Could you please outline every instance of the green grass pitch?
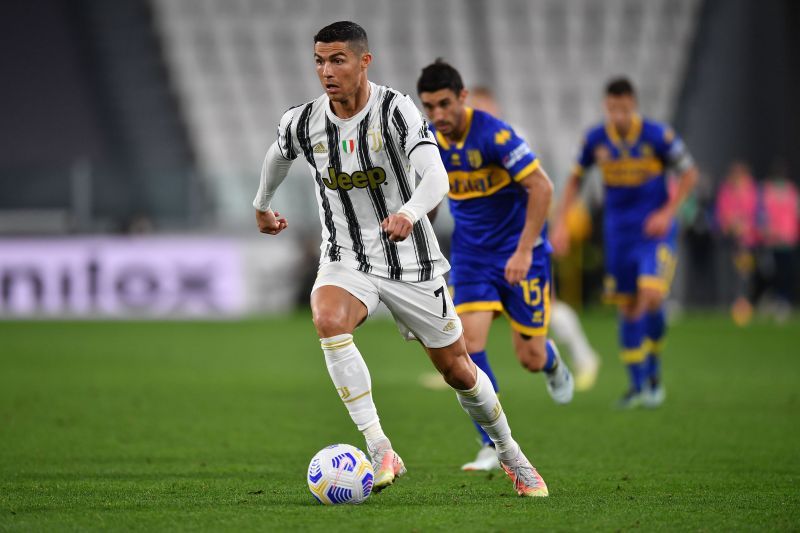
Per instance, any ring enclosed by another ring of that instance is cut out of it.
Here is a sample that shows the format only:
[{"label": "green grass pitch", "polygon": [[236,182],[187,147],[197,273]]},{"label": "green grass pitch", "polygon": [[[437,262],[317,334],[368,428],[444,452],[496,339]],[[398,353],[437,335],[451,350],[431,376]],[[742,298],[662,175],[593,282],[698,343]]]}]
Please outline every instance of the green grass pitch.
[{"label": "green grass pitch", "polygon": [[525,373],[514,360],[506,324],[497,321],[488,347],[501,384],[503,402],[515,435],[549,484],[551,497],[538,500],[517,498],[504,475],[465,474],[458,467],[477,451],[474,430],[451,392],[424,389],[418,377],[432,368],[417,343],[404,343],[389,320],[371,320],[355,337],[372,370],[374,394],[384,426],[410,471],[397,485],[358,506],[325,507],[316,503],[306,488],[305,473],[310,457],[322,446],[339,441],[365,446],[330,383],[308,314],[238,322],[0,322],[0,530],[323,530],[327,531],[714,530],[800,530],[800,324],[797,319],[783,327],[761,322],[739,330],[723,315],[689,314],[672,325],[664,365],[669,400],[659,411],[616,412],[610,407],[625,386],[625,375],[616,355],[614,318],[608,313],[593,313],[584,320],[587,333],[604,358],[597,388],[577,395],[572,405],[559,408],[548,399],[542,377]]}]

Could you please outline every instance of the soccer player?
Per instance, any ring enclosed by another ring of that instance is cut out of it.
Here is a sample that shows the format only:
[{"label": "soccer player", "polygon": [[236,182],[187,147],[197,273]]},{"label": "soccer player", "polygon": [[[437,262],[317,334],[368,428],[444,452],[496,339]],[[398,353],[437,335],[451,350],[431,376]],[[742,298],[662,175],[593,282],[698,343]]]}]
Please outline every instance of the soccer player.
[{"label": "soccer player", "polygon": [[[498,451],[503,468],[512,479],[516,491],[523,496],[547,496],[547,486],[512,437],[509,425],[488,376],[473,364],[466,351],[461,325],[442,277],[450,266],[441,254],[427,214],[447,193],[447,176],[430,130],[411,99],[389,88],[369,82],[366,74],[372,60],[365,31],[354,22],[336,22],[320,30],[314,37],[314,60],[324,95],[287,111],[280,121],[277,140],[267,151],[254,204],[259,231],[276,236],[288,227],[287,219],[271,209],[271,199],[297,157],[304,159],[316,186],[322,230],[321,262],[311,297],[313,319],[331,378],[354,423],[363,434],[375,472],[374,490],[385,489],[406,472],[405,466],[382,429],[373,399],[369,370],[353,339],[353,331],[383,302],[392,313],[403,336],[419,340],[469,416],[489,434]],[[422,176],[419,185],[415,185],[415,172]]]},{"label": "soccer player", "polygon": [[[558,404],[571,402],[574,387],[573,380],[554,343],[547,339],[551,293],[550,246],[546,238],[545,222],[552,194],[552,185],[534,153],[509,125],[489,114],[464,106],[467,93],[458,70],[440,59],[423,69],[417,85],[418,94],[439,142],[439,152],[449,175],[449,204],[455,223],[452,241],[450,284],[457,312],[463,323],[467,350],[473,362],[488,375],[496,392],[497,386],[485,349],[492,320],[501,312],[508,317],[512,331],[512,343],[520,363],[530,372],[545,372],[547,390]],[[497,467],[497,455],[490,436],[477,424],[483,444],[476,460],[463,466],[464,470],[490,470]]]},{"label": "soccer player", "polygon": [[[567,212],[577,195],[582,174],[595,164],[600,167],[605,187],[604,241],[607,295],[618,303],[621,356],[628,369],[631,386],[619,402],[621,408],[656,407],[663,403],[665,395],[660,372],[660,359],[666,328],[663,304],[675,269],[676,224],[675,213],[696,183],[698,172],[686,147],[669,126],[639,116],[635,88],[627,78],[616,78],[607,83],[605,99],[606,122],[590,129],[586,135],[575,168],[569,177],[558,211],[553,240],[556,251],[565,252],[569,244],[565,221]],[[667,172],[679,175],[679,182],[673,195],[668,194]]]},{"label": "soccer player", "polygon": [[[556,341],[566,346],[571,357],[572,365],[575,381],[575,390],[582,391],[591,389],[595,384],[600,363],[600,359],[586,337],[577,314],[571,306],[554,296],[551,302],[551,320],[549,329]],[[488,87],[479,86],[470,88],[466,103],[469,107],[486,112],[499,118],[501,117],[501,110],[493,93]],[[517,128],[517,134],[521,133]]]}]

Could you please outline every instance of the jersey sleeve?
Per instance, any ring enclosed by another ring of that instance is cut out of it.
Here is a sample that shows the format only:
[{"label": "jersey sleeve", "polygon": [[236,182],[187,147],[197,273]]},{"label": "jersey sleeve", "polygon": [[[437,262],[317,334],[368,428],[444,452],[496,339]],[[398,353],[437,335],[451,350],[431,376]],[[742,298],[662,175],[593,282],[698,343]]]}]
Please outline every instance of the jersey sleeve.
[{"label": "jersey sleeve", "polygon": [[668,127],[663,127],[659,133],[660,138],[656,144],[657,154],[664,164],[665,168],[674,172],[680,174],[690,169],[694,164],[694,160],[680,137],[678,137],[672,129]]},{"label": "jersey sleeve", "polygon": [[579,150],[573,172],[578,176],[582,176],[584,172],[590,168],[595,164],[594,151],[594,146],[591,139],[591,136],[587,133]]},{"label": "jersey sleeve", "polygon": [[296,108],[292,108],[283,114],[278,127],[277,136],[277,145],[282,156],[288,160],[295,160],[300,150],[296,136],[296,126],[294,117]]},{"label": "jersey sleeve", "polygon": [[536,155],[531,149],[525,140],[518,136],[511,126],[501,121],[497,121],[493,134],[484,140],[490,145],[489,153],[493,154],[496,163],[502,165],[514,180],[518,181],[540,166]]},{"label": "jersey sleeve", "polygon": [[434,136],[428,126],[427,120],[423,117],[421,113],[409,96],[403,96],[399,101],[392,114],[390,129],[390,134],[394,137],[394,141],[399,145],[407,157],[418,146],[422,144],[431,144],[438,147]]}]

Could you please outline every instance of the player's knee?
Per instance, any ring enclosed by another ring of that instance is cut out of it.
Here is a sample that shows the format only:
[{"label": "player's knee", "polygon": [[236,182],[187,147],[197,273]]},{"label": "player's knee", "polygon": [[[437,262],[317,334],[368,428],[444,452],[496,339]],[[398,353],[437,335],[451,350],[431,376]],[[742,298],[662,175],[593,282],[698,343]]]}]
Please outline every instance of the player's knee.
[{"label": "player's knee", "polygon": [[343,311],[335,309],[314,309],[312,319],[318,334],[322,338],[330,337],[345,333],[349,333],[347,317]]},{"label": "player's knee", "polygon": [[658,310],[663,305],[663,294],[658,291],[649,289],[640,291],[640,297],[642,301],[642,307],[648,312],[653,312]]},{"label": "player's knee", "polygon": [[470,355],[484,350],[485,346],[485,341],[479,337],[470,335],[465,329],[464,336],[467,351]]},{"label": "player's knee", "polygon": [[618,310],[623,319],[628,320],[636,320],[641,313],[639,302],[637,300],[632,298],[632,299],[621,302],[618,306]]}]

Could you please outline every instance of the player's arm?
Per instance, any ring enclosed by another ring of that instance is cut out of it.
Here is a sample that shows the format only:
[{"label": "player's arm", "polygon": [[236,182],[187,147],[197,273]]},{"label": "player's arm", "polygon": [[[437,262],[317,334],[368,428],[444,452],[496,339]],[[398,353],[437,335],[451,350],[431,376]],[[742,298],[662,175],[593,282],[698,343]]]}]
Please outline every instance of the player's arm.
[{"label": "player's arm", "polygon": [[576,167],[570,174],[567,179],[559,202],[558,202],[554,218],[554,226],[550,241],[557,256],[562,256],[567,254],[569,250],[570,238],[567,226],[567,215],[579,196],[581,184],[581,171]]},{"label": "player's arm", "polygon": [[689,195],[697,183],[699,173],[693,159],[680,139],[676,137],[670,129],[664,132],[664,158],[667,168],[678,175],[678,185],[675,193],[670,195],[666,204],[654,212],[645,220],[644,231],[646,235],[653,237],[663,237],[668,233],[679,208]]},{"label": "player's arm", "polygon": [[293,108],[287,111],[281,118],[277,133],[277,139],[268,150],[262,165],[259,188],[253,203],[256,210],[256,220],[260,232],[272,235],[276,235],[288,226],[287,220],[271,209],[271,201],[277,189],[287,175],[293,160],[297,157],[298,148],[294,142],[290,140],[297,137],[290,135],[294,116]]},{"label": "player's arm", "polygon": [[286,218],[281,218],[279,213],[271,210],[271,201],[277,189],[285,178],[293,161],[284,157],[276,141],[268,150],[262,166],[259,188],[253,202],[256,212],[256,220],[260,232],[272,235],[276,235],[289,226]]},{"label": "player's arm", "polygon": [[[446,170],[442,162],[436,141],[420,111],[409,97],[405,96],[399,100],[392,113],[393,119],[390,125],[390,132],[397,146],[404,147],[406,156],[421,179],[409,200],[394,214],[390,214],[382,223],[382,227],[392,241],[403,241],[411,233],[414,224],[425,216],[440,203],[449,190],[449,181]],[[399,129],[395,125],[400,121],[407,126]]]},{"label": "player's arm", "polygon": [[392,241],[401,241],[407,238],[411,232],[415,223],[439,205],[449,190],[449,182],[446,170],[442,162],[438,148],[435,144],[427,143],[421,143],[412,149],[409,158],[413,167],[421,177],[419,184],[408,201],[394,214],[389,215],[382,223],[382,227]]},{"label": "player's arm", "polygon": [[507,262],[505,269],[505,276],[507,281],[512,284],[518,283],[526,277],[531,265],[533,250],[540,236],[545,223],[552,198],[553,190],[552,182],[538,163],[531,171],[516,179],[528,192],[528,198],[526,212],[526,220],[515,251]]}]

